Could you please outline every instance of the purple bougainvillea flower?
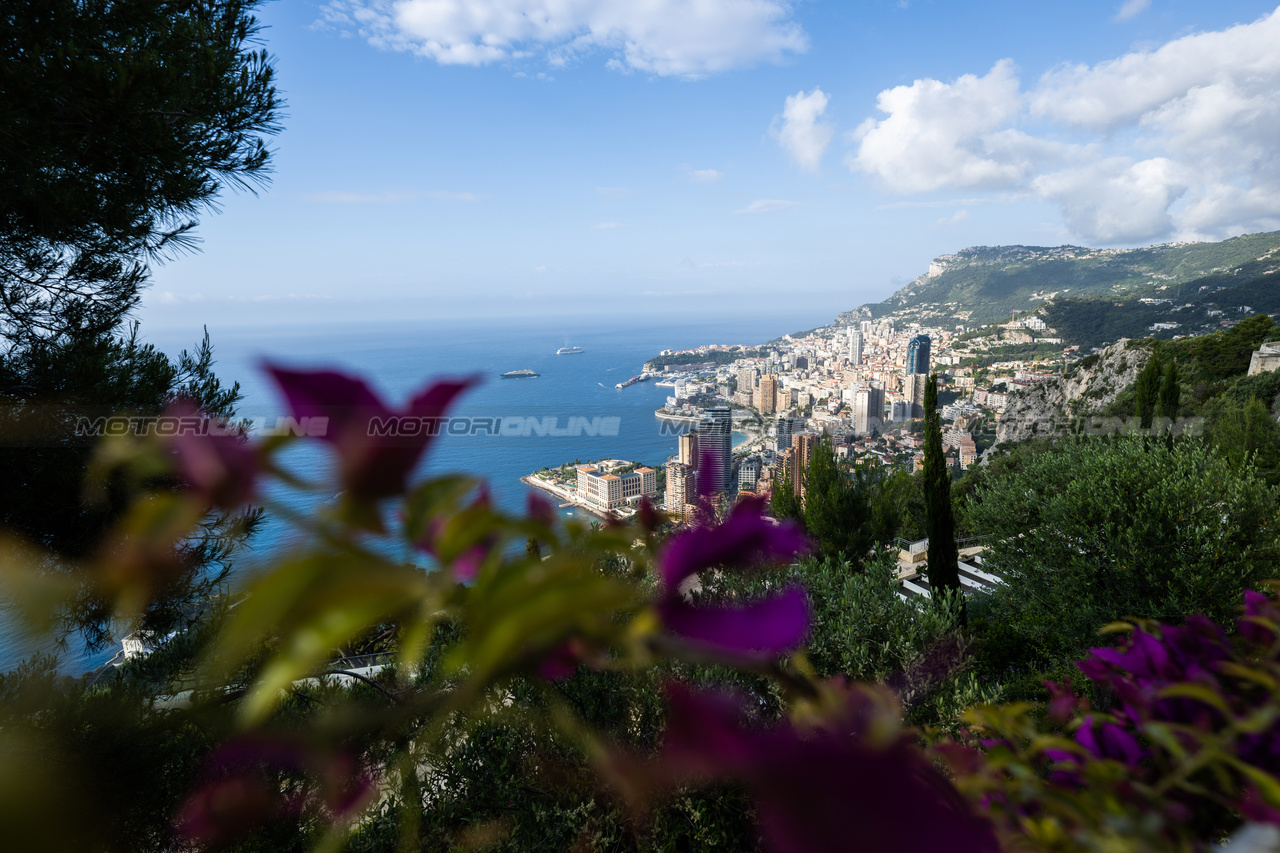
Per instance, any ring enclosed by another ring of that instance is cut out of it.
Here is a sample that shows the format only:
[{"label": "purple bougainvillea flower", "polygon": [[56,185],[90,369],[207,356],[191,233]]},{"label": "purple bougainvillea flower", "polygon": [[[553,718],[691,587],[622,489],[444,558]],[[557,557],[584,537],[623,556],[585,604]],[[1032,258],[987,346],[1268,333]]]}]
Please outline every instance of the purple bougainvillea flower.
[{"label": "purple bougainvillea flower", "polygon": [[1049,690],[1050,698],[1048,705],[1048,717],[1056,724],[1061,725],[1069,720],[1081,703],[1073,693],[1069,680],[1060,685],[1054,682],[1044,681],[1044,686]]},{"label": "purple bougainvillea flower", "polygon": [[825,730],[802,732],[788,725],[765,729],[743,726],[743,703],[725,694],[695,693],[677,684],[668,685],[669,721],[658,763],[667,785],[710,779],[736,779],[747,785],[767,847],[779,853],[811,853],[815,851],[857,849],[888,851],[946,850],[955,853],[994,853],[998,848],[991,828],[973,814],[961,796],[932,765],[903,737],[883,747],[870,746],[851,733],[859,728],[851,719]]},{"label": "purple bougainvillea flower", "polygon": [[404,410],[394,410],[385,405],[362,380],[332,371],[294,371],[268,365],[267,369],[283,392],[294,418],[327,419],[320,437],[334,446],[339,455],[341,478],[346,489],[355,497],[376,500],[402,494],[406,488],[407,478],[433,439],[443,429],[441,420],[454,398],[477,382],[475,378],[437,382],[415,395]]},{"label": "purple bougainvillea flower", "polygon": [[546,499],[536,492],[532,491],[527,493],[526,506],[526,514],[530,519],[547,526],[553,526],[556,520],[555,507]]},{"label": "purple bougainvillea flower", "polygon": [[1076,732],[1075,740],[1096,757],[1120,761],[1132,768],[1138,766],[1145,753],[1134,737],[1127,731],[1115,723],[1107,722],[1097,723],[1092,716],[1085,718],[1084,724]]},{"label": "purple bougainvillea flower", "polygon": [[226,424],[206,417],[190,401],[182,400],[169,407],[166,412],[167,418],[176,420],[178,428],[168,441],[175,452],[180,475],[191,488],[212,506],[231,510],[249,501],[254,496],[259,465],[257,455],[241,431]]},{"label": "purple bougainvillea flower", "polygon": [[537,672],[542,679],[549,681],[558,681],[566,679],[574,675],[581,661],[581,645],[575,639],[569,639],[550,650],[538,665]]},{"label": "purple bougainvillea flower", "polygon": [[679,596],[666,597],[659,605],[659,612],[667,629],[688,639],[731,652],[750,655],[758,653],[770,655],[782,654],[797,647],[806,637],[810,621],[810,609],[804,590],[792,585],[776,595],[736,607],[696,607],[688,604]]},{"label": "purple bougainvillea flower", "polygon": [[1243,618],[1238,622],[1240,633],[1251,641],[1268,647],[1275,642],[1278,628],[1280,628],[1280,606],[1266,595],[1253,590],[1246,590],[1244,594]]},{"label": "purple bougainvillea flower", "polygon": [[759,601],[739,606],[695,606],[689,603],[680,588],[681,582],[709,568],[739,569],[752,567],[760,562],[787,560],[808,549],[808,541],[795,524],[774,522],[765,516],[763,500],[749,499],[736,505],[726,520],[718,526],[700,526],[671,536],[660,557],[659,566],[664,591],[656,607],[667,629],[686,638],[735,655],[774,656],[793,650],[804,640],[811,620],[807,597],[802,589],[794,585]]},{"label": "purple bougainvillea flower", "polygon": [[309,790],[302,789],[286,795],[282,778],[310,779],[331,819],[346,822],[369,803],[377,789],[376,778],[347,754],[318,752],[298,743],[280,741],[257,734],[234,738],[218,747],[207,759],[197,787],[179,809],[173,825],[181,838],[202,846],[218,846],[235,841],[269,820],[298,815],[307,804]]},{"label": "purple bougainvillea flower", "polygon": [[[458,543],[446,541],[449,526],[454,519],[438,516],[428,522],[426,535],[416,544],[420,549],[450,567],[456,580],[471,581],[477,576],[484,561],[499,541],[499,537],[486,528],[478,540],[466,542],[459,548]],[[491,509],[491,500],[487,486],[482,486],[470,506],[458,515],[487,515]]]},{"label": "purple bougainvillea flower", "polygon": [[648,496],[644,495],[641,499],[636,515],[642,529],[647,533],[655,533],[663,521],[662,514],[655,508]]},{"label": "purple bougainvillea flower", "polygon": [[1245,790],[1243,798],[1237,805],[1241,814],[1245,819],[1253,822],[1280,825],[1280,811],[1266,801],[1253,783],[1249,783]]},{"label": "purple bougainvillea flower", "polygon": [[706,569],[718,567],[749,567],[762,561],[784,561],[808,550],[810,545],[799,526],[791,522],[778,523],[766,517],[766,502],[758,497],[740,501],[721,524],[714,526],[701,526],[673,535],[667,542],[660,559],[662,580],[669,589],[674,589],[685,579]]}]

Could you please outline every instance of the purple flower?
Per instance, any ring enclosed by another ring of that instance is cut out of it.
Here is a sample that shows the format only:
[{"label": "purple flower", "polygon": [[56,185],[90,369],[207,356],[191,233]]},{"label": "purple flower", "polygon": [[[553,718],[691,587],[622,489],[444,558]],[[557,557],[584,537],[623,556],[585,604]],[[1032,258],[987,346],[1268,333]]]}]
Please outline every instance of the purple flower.
[{"label": "purple flower", "polygon": [[1244,594],[1243,616],[1238,622],[1240,633],[1251,641],[1267,647],[1274,643],[1280,627],[1280,606],[1266,595],[1253,590],[1246,590]]},{"label": "purple flower", "polygon": [[810,621],[809,605],[803,589],[792,585],[776,594],[744,606],[692,606],[679,587],[685,580],[709,568],[749,568],[761,562],[787,560],[808,549],[808,543],[799,528],[790,523],[779,524],[764,516],[764,501],[751,499],[740,502],[719,526],[700,526],[671,536],[658,560],[664,591],[656,607],[665,625],[676,634],[732,654],[750,656],[775,656],[792,650],[805,639]]},{"label": "purple flower", "polygon": [[415,395],[403,411],[390,410],[361,379],[330,371],[293,371],[268,365],[267,369],[283,392],[294,418],[328,419],[321,439],[335,446],[339,455],[341,478],[346,489],[356,498],[377,500],[401,494],[405,491],[407,478],[434,437],[441,430],[441,418],[456,396],[476,383],[475,379],[436,382]]},{"label": "purple flower", "polygon": [[1085,717],[1084,723],[1076,733],[1075,740],[1096,757],[1120,761],[1132,768],[1136,768],[1144,756],[1144,752],[1134,737],[1127,731],[1115,723],[1109,722],[1098,723],[1093,717]]},{"label": "purple flower", "polygon": [[224,423],[206,418],[190,401],[180,400],[166,410],[166,417],[179,419],[180,429],[169,440],[170,446],[174,449],[180,474],[184,481],[211,506],[231,510],[249,501],[255,492],[258,463],[257,455],[242,433]]},{"label": "purple flower", "polygon": [[316,752],[299,743],[285,742],[256,734],[234,738],[217,748],[206,760],[200,783],[179,809],[174,824],[178,834],[189,842],[201,845],[218,846],[237,840],[271,819],[298,815],[306,806],[310,796],[305,792],[286,795],[282,777],[308,777],[319,785],[310,789],[319,795],[318,802],[334,821],[348,821],[373,798],[377,788],[374,777],[348,755]]},{"label": "purple flower", "polygon": [[795,853],[856,848],[881,851],[945,850],[960,853],[983,853],[998,850],[991,827],[972,814],[964,800],[931,764],[902,737],[878,748],[857,737],[856,708],[838,724],[815,731],[799,731],[788,724],[763,730],[742,725],[743,702],[723,694],[695,693],[675,683],[668,685],[669,722],[658,764],[665,784],[679,784],[700,779],[736,779],[744,783],[751,794],[767,847],[780,853]]},{"label": "purple flower", "polygon": [[1242,816],[1249,821],[1280,826],[1280,810],[1266,801],[1257,788],[1255,784],[1251,782],[1246,788],[1243,796],[1237,805]]},{"label": "purple flower", "polygon": [[1054,682],[1044,681],[1044,686],[1050,691],[1050,699],[1048,705],[1048,715],[1051,721],[1058,725],[1062,725],[1068,721],[1080,705],[1079,699],[1074,695],[1069,681],[1061,685]]},{"label": "purple flower", "polygon": [[574,639],[568,639],[553,648],[540,660],[537,670],[538,676],[547,681],[558,681],[566,679],[575,674],[582,659],[582,650],[580,642]]},{"label": "purple flower", "polygon": [[641,499],[636,516],[642,529],[649,534],[655,533],[664,520],[661,512],[656,509],[648,496],[644,495]]},{"label": "purple flower", "polygon": [[473,581],[484,562],[499,540],[490,523],[493,516],[488,486],[483,486],[469,507],[449,518],[438,516],[431,519],[427,524],[425,536],[416,543],[419,548],[450,567],[456,580]]},{"label": "purple flower", "polygon": [[532,491],[527,493],[526,506],[526,515],[532,520],[549,527],[554,525],[556,518],[555,507],[546,499],[536,492]]},{"label": "purple flower", "polygon": [[807,550],[810,546],[801,529],[792,522],[777,523],[765,516],[766,502],[759,498],[749,498],[738,503],[719,526],[701,526],[681,532],[668,539],[660,560],[662,579],[668,588],[674,589],[685,579],[706,569],[724,566],[748,567],[757,562],[787,560]]}]

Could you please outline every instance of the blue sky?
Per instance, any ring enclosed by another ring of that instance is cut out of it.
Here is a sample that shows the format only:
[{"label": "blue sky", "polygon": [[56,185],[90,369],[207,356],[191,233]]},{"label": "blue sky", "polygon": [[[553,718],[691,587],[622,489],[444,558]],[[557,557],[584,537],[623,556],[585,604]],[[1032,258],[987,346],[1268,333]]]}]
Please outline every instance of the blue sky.
[{"label": "blue sky", "polygon": [[148,326],[429,317],[523,317],[643,313],[674,317],[813,313],[817,321],[887,294],[926,269],[930,258],[968,246],[1001,244],[1131,246],[1280,229],[1280,12],[1268,3],[1149,0],[1065,4],[716,0],[339,0],[282,0],[259,10],[287,105],[270,184],[257,194],[227,194],[201,221],[202,251],[158,266],[141,315]]}]

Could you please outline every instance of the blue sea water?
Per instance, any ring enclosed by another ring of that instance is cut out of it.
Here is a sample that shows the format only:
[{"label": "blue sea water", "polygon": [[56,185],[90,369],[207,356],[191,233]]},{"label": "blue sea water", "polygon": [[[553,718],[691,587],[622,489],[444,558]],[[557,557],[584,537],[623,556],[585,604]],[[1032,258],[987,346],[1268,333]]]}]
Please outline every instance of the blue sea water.
[{"label": "blue sea water", "polygon": [[[519,478],[543,467],[612,457],[658,466],[676,451],[676,438],[652,414],[673,390],[647,381],[619,390],[614,385],[639,373],[645,360],[665,349],[683,349],[709,343],[755,344],[826,321],[820,317],[800,315],[724,320],[591,319],[505,321],[257,326],[211,329],[219,378],[239,381],[244,398],[237,412],[263,426],[289,414],[262,366],[266,362],[299,369],[329,368],[363,376],[394,409],[435,378],[475,376],[482,381],[460,399],[450,414],[475,418],[536,419],[555,418],[559,427],[596,420],[610,433],[606,419],[617,418],[616,435],[543,435],[441,435],[432,445],[419,474],[460,472],[486,479],[495,505],[510,512],[522,512],[528,490]],[[256,565],[295,546],[296,532],[278,517],[269,520],[238,574],[251,575]],[[296,442],[285,459],[292,469],[311,480],[323,480],[332,457],[320,442]],[[21,635],[7,619],[0,622],[0,671],[11,667],[45,643]],[[73,637],[64,653],[63,670],[76,673],[100,664],[115,651],[85,654]],[[150,334],[148,339],[170,355],[193,344],[196,332]],[[304,514],[318,497],[297,495],[277,488],[266,492],[267,499]],[[527,367],[541,375],[532,379],[501,379],[499,374]],[[581,346],[581,354],[555,355],[558,347]]]}]

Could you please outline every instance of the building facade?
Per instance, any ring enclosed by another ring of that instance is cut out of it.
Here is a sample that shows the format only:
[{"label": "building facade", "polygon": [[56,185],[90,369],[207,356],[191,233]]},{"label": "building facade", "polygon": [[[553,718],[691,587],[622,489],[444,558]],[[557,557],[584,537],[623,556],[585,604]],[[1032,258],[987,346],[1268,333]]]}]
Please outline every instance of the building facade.
[{"label": "building facade", "polygon": [[696,470],[692,467],[673,458],[665,464],[666,482],[664,502],[664,507],[667,512],[679,518],[683,518],[685,504],[694,502],[696,495]]},{"label": "building facade", "polygon": [[904,399],[910,406],[910,417],[915,418],[923,417],[924,413],[923,407],[926,387],[928,378],[927,374],[917,373],[908,373],[904,378],[903,393]]},{"label": "building facade", "polygon": [[763,376],[756,394],[756,407],[761,414],[768,415],[773,414],[776,410],[779,380],[776,374],[770,373]]},{"label": "building facade", "polygon": [[927,334],[922,333],[913,337],[908,344],[906,359],[906,374],[928,374],[930,367],[930,355],[931,341]]},{"label": "building facade", "polygon": [[856,366],[861,364],[863,352],[863,335],[861,331],[851,327],[848,334],[848,359],[851,364]]},{"label": "building facade", "polygon": [[621,475],[605,473],[595,466],[584,465],[577,468],[578,475],[577,492],[579,499],[600,510],[611,511],[619,509],[643,496],[653,495],[656,491],[656,470],[645,467]]},{"label": "building facade", "polygon": [[885,403],[884,389],[873,386],[855,389],[852,403],[853,415],[853,430],[855,435],[862,436],[868,435],[880,428],[883,422]]},{"label": "building facade", "polygon": [[731,409],[727,406],[716,406],[705,409],[706,417],[699,423],[698,434],[699,469],[708,475],[709,482],[705,486],[706,490],[713,493],[727,494],[730,490],[732,431]]}]

